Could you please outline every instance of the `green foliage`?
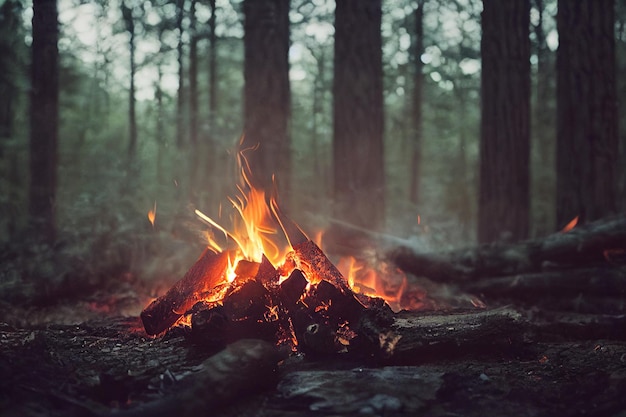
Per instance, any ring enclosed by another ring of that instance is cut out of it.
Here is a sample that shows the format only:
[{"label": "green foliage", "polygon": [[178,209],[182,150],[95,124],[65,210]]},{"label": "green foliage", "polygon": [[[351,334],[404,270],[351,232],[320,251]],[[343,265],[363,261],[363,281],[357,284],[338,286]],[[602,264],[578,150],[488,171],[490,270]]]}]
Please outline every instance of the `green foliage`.
[{"label": "green foliage", "polygon": [[[197,2],[199,49],[199,146],[177,148],[176,128],[177,78],[176,48],[179,39],[172,0],[154,0],[126,5],[135,19],[137,58],[138,171],[128,171],[128,38],[120,0],[87,2],[67,0],[60,10],[62,37],[60,44],[61,70],[59,185],[56,204],[61,240],[55,248],[32,247],[24,231],[28,164],[27,70],[26,23],[5,25],[7,9],[13,7],[11,16],[20,18],[22,1],[8,0],[3,3],[0,27],[0,86],[12,85],[14,132],[7,138],[0,138],[0,242],[11,241],[13,257],[6,258],[0,272],[5,290],[13,282],[29,282],[34,292],[47,293],[38,286],[38,279],[55,279],[85,288],[128,274],[172,280],[181,274],[202,243],[200,223],[193,216],[194,207],[214,216],[235,188],[234,151],[242,130],[243,49],[240,1],[217,0],[217,107],[214,126],[209,126],[208,22],[211,12],[205,2]],[[480,100],[480,0],[425,1],[423,55],[417,58],[413,52],[415,0],[384,0],[383,5],[383,46],[385,110],[385,158],[387,174],[387,224],[389,233],[406,238],[414,236],[442,245],[472,242],[475,228]],[[291,62],[293,186],[290,195],[280,197],[289,202],[293,217],[309,230],[327,225],[330,208],[332,157],[333,0],[291,0]],[[411,101],[415,59],[424,62],[422,162],[420,168],[421,195],[418,207],[409,202],[412,129]],[[553,209],[551,199],[537,185],[554,179],[553,168],[542,159],[539,146],[533,147],[534,212],[537,224],[549,224],[544,215]],[[626,72],[626,39],[624,2],[618,2],[618,74]],[[554,115],[532,125],[535,142],[554,138]],[[544,31],[554,37],[555,0],[545,1]],[[145,215],[157,202],[157,227],[151,227]],[[199,172],[190,172],[191,157],[199,157]],[[548,77],[552,76],[554,53],[548,50]],[[621,76],[619,96],[626,102],[626,84]],[[626,165],[626,142],[622,140],[622,159]],[[185,54],[189,44],[188,34],[183,35]],[[622,138],[626,138],[626,123],[622,123]],[[546,107],[553,113],[553,97]],[[626,189],[626,178],[622,176],[622,189]],[[187,84],[180,90],[187,95]]]}]

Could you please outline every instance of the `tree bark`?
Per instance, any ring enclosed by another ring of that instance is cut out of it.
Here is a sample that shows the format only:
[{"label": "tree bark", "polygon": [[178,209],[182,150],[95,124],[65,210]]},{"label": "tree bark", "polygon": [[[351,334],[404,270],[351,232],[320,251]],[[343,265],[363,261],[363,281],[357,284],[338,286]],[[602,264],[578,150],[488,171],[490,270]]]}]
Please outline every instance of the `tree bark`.
[{"label": "tree bark", "polygon": [[185,142],[184,136],[185,132],[184,123],[184,80],[183,31],[183,26],[184,8],[185,0],[176,0],[176,25],[179,37],[177,44],[178,79],[177,105],[176,110],[176,143],[178,148],[183,149]]},{"label": "tree bark", "polygon": [[529,226],[529,169],[530,137],[529,133],[530,87],[529,0],[500,1],[494,0],[483,0],[482,27],[483,31],[481,43],[482,64],[481,83],[482,89],[481,118],[479,211],[478,222],[478,238],[480,242],[496,241],[503,238],[522,239],[527,238]]},{"label": "tree bark", "polygon": [[546,34],[543,27],[545,10],[544,0],[534,0],[535,6],[538,13],[538,22],[533,27],[535,38],[535,51],[537,58],[537,63],[534,106],[531,145],[534,163],[531,162],[531,174],[534,187],[531,190],[533,207],[531,231],[533,236],[544,236],[555,230],[555,183],[556,179],[555,162],[555,153],[556,145],[554,120],[555,116],[553,103],[555,92],[553,84],[554,70],[553,58],[546,41]]},{"label": "tree bark", "polygon": [[211,14],[209,21],[209,72],[208,84],[209,88],[208,94],[209,100],[209,110],[208,119],[210,136],[214,135],[217,109],[217,53],[216,18],[216,0],[210,0],[209,3]]},{"label": "tree bark", "polygon": [[[190,45],[189,48],[189,110],[190,118],[189,122],[190,128],[190,141],[193,148],[197,147],[198,141],[198,49],[197,51],[198,37],[196,31],[197,22],[196,13],[196,0],[191,0],[189,16],[190,17],[189,24]],[[193,174],[195,175],[195,163],[194,168]],[[193,155],[198,155],[195,151]]]},{"label": "tree bark", "polygon": [[423,28],[424,8],[426,0],[419,0],[414,13],[415,24],[415,28],[413,52],[414,67],[413,84],[412,105],[413,115],[412,119],[413,129],[413,135],[411,155],[410,182],[409,198],[412,203],[417,205],[419,201],[420,186],[420,170],[422,155],[422,141],[423,129],[422,112],[423,90],[424,79],[423,72],[423,64],[421,57],[424,52],[424,32]]},{"label": "tree bark", "polygon": [[244,45],[245,51],[244,74],[245,81],[244,94],[244,117],[245,135],[242,148],[257,148],[245,154],[249,162],[253,176],[252,180],[255,186],[261,187],[268,191],[272,189],[272,176],[275,175],[279,190],[284,195],[288,195],[291,168],[289,128],[290,108],[289,64],[288,60],[289,40],[289,0],[245,0],[243,5],[245,18],[244,25]]},{"label": "tree bark", "polygon": [[58,109],[59,93],[59,74],[58,39],[59,35],[57,5],[56,0],[33,0],[32,38],[32,78],[30,110],[31,125],[30,140],[30,171],[29,212],[32,223],[46,240],[53,241],[56,236],[55,205],[57,178],[58,127],[59,123]]},{"label": "tree bark", "polygon": [[136,56],[135,51],[135,23],[132,11],[132,7],[128,7],[124,1],[121,4],[124,22],[129,35],[129,50],[130,72],[129,99],[129,144],[128,148],[129,164],[131,170],[135,168],[135,159],[137,144],[136,102],[135,95]]},{"label": "tree bark", "polygon": [[590,0],[572,1],[558,0],[557,26],[559,34],[559,47],[557,53],[557,201],[556,217],[557,227],[562,227],[577,215],[582,222],[591,221],[617,212],[618,104],[616,94],[616,67],[614,21],[614,0]]},{"label": "tree bark", "polygon": [[359,226],[375,230],[383,228],[385,217],[385,191],[383,125],[382,44],[381,33],[381,0],[337,0],[335,15],[335,52],[333,94],[334,98],[333,121],[333,152],[334,212],[336,217]]}]

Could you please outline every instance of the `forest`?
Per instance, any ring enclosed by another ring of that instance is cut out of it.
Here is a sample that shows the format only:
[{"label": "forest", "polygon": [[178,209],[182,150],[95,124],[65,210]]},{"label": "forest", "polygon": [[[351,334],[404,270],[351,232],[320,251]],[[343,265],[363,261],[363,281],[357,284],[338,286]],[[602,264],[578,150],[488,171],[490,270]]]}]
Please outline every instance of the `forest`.
[{"label": "forest", "polygon": [[44,303],[68,293],[87,293],[110,285],[170,282],[181,276],[206,244],[206,226],[193,212],[197,209],[218,219],[237,190],[237,152],[245,147],[256,185],[270,194],[276,186],[282,208],[309,234],[335,229],[371,233],[428,248],[452,248],[481,242],[516,241],[556,232],[575,219],[581,224],[626,211],[626,121],[618,106],[626,98],[626,1],[615,0],[412,0],[0,0],[0,303]]}]

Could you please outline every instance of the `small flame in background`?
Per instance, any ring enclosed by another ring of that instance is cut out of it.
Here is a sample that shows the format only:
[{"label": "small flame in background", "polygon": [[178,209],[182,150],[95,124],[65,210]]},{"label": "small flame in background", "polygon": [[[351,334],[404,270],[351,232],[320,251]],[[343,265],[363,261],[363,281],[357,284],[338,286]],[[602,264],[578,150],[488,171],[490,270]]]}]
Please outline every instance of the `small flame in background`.
[{"label": "small flame in background", "polygon": [[[236,271],[241,260],[260,263],[265,256],[279,270],[281,281],[287,278],[294,268],[288,254],[293,250],[277,219],[272,213],[272,208],[278,208],[278,203],[275,192],[268,198],[263,190],[254,187],[251,180],[250,167],[243,151],[238,152],[238,163],[241,181],[238,187],[239,196],[229,199],[234,210],[228,222],[232,225],[228,228],[199,210],[195,210],[195,214],[212,228],[206,234],[209,249],[217,253],[232,249],[227,273],[228,281],[232,282],[238,275]],[[336,265],[354,291],[372,297],[379,297],[384,299],[395,312],[403,308],[419,308],[421,305],[405,305],[401,301],[407,286],[406,276],[400,271],[383,262],[367,262],[351,256],[341,258]],[[322,249],[323,231],[315,233],[313,241]],[[314,281],[324,277],[308,277]],[[374,259],[375,255],[368,258]]]},{"label": "small flame in background", "polygon": [[148,219],[152,225],[153,228],[155,226],[155,222],[156,216],[157,204],[155,200],[153,208],[148,211],[147,215]]},{"label": "small flame in background", "polygon": [[561,233],[566,233],[570,231],[577,225],[579,218],[579,216],[575,216],[561,231]]}]

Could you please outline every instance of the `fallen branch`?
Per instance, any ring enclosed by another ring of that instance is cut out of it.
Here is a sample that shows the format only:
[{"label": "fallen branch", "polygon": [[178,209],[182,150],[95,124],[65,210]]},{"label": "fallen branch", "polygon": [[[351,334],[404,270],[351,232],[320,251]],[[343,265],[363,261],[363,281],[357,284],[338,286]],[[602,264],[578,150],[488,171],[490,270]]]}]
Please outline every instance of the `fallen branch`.
[{"label": "fallen branch", "polygon": [[517,243],[494,243],[466,249],[456,250],[444,254],[421,253],[404,245],[391,251],[388,256],[396,265],[405,271],[418,276],[424,276],[436,281],[449,282],[461,282],[480,278],[506,276],[582,267],[611,266],[624,263],[624,253],[626,253],[626,215],[611,219],[599,221],[575,228],[567,233],[556,233],[541,239],[530,240]]},{"label": "fallen branch", "polygon": [[565,297],[574,296],[581,294],[588,296],[626,296],[626,268],[621,267],[605,267],[603,268],[583,268],[564,271],[556,271],[522,274],[504,277],[490,278],[466,282],[461,284],[462,290],[475,294],[483,295],[491,298],[504,297],[522,300],[536,298],[542,294],[548,294]]}]

